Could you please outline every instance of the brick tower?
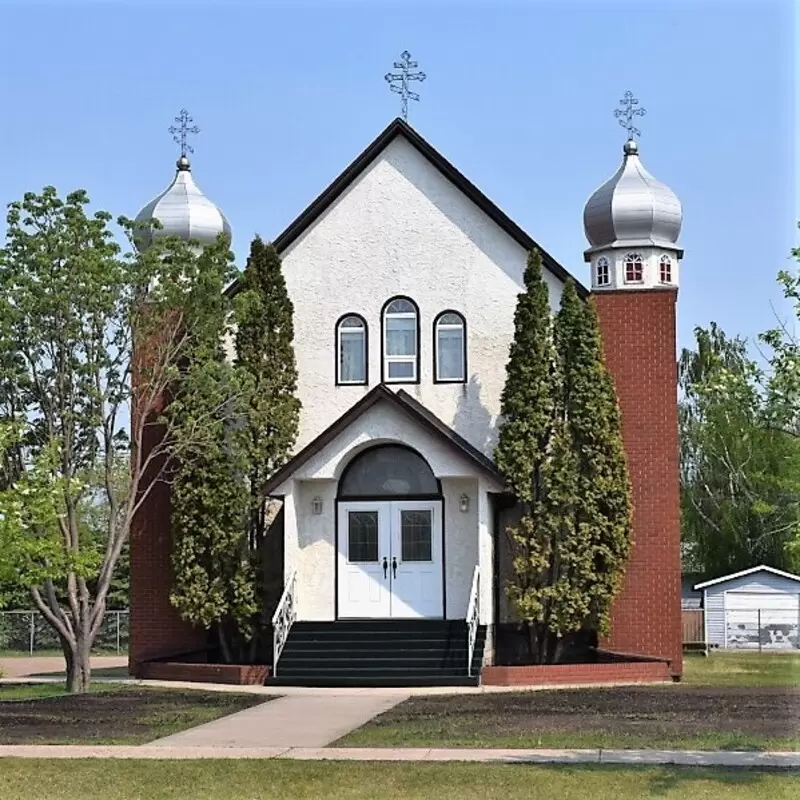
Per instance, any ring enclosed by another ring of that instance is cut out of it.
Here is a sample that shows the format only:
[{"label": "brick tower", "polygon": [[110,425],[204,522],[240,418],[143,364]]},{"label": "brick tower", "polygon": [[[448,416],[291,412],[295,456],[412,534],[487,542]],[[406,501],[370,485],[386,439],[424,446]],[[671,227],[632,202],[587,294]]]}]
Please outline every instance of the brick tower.
[{"label": "brick tower", "polygon": [[679,262],[683,254],[677,243],[682,221],[681,204],[670,189],[653,178],[642,165],[630,122],[632,102],[628,93],[627,125],[630,137],[625,144],[623,162],[616,174],[590,197],[584,212],[584,228],[591,247],[583,255],[591,267],[591,283],[602,332],[606,361],[615,380],[621,411],[623,436],[632,484],[633,516],[633,545],[622,592],[613,605],[611,632],[606,645],[615,651],[670,659],[673,677],[682,674],[682,643],[680,597],[679,450],[677,408],[676,313]]},{"label": "brick tower", "polygon": [[[138,674],[138,666],[143,660],[202,649],[208,640],[205,632],[194,628],[182,620],[169,599],[172,583],[171,555],[172,539],[170,524],[171,506],[171,487],[165,480],[158,480],[133,520],[130,542],[131,575],[129,671]],[[193,242],[199,249],[215,241],[220,233],[230,237],[230,226],[224,215],[200,190],[194,181],[187,153],[187,134],[197,131],[188,125],[193,121],[184,109],[176,120],[178,127],[170,129],[181,149],[174,178],[168,187],[137,214],[136,247],[141,251],[150,246],[155,236],[172,236]],[[154,419],[145,429],[141,445],[143,459],[160,445],[165,430]],[[151,472],[145,483],[159,476],[164,465],[162,459],[151,463]],[[161,227],[153,228],[151,222],[157,218]],[[143,343],[140,351],[146,354],[148,343]],[[132,377],[136,385],[137,373]]]}]

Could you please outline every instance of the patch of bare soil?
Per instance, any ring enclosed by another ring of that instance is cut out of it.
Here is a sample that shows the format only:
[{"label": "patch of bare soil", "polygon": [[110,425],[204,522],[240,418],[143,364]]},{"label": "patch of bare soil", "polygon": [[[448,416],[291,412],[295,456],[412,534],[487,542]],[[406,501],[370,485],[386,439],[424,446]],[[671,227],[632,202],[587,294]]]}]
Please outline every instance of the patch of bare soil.
[{"label": "patch of bare soil", "polygon": [[717,733],[733,733],[741,731],[764,737],[791,737],[800,735],[800,688],[770,688],[632,687],[619,688],[543,691],[520,693],[490,693],[479,695],[413,697],[375,720],[371,725],[378,726],[425,722],[426,726],[438,723],[451,730],[480,732],[483,737],[507,737],[548,732],[597,732],[612,731],[618,734],[678,735],[688,737],[713,731]]},{"label": "patch of bare soil", "polygon": [[4,700],[0,687],[0,744],[89,743],[142,743],[265,702],[265,697],[242,694],[146,689],[137,689],[90,693],[83,695],[66,695],[30,700]]}]

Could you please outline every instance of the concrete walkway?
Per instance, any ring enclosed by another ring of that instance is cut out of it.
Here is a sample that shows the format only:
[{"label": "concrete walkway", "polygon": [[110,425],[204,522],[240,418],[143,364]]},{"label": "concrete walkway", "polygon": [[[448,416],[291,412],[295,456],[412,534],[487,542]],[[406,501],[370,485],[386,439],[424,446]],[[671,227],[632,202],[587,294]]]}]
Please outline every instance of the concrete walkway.
[{"label": "concrete walkway", "polygon": [[206,747],[216,751],[220,748],[322,748],[406,699],[408,694],[382,694],[374,691],[368,694],[328,694],[284,696],[179,733],[154,741],[151,746],[163,748]]},{"label": "concrete walkway", "polygon": [[[17,679],[29,676],[34,676],[38,677],[44,675],[50,676],[52,680],[63,680],[65,675],[65,660],[63,656],[17,656],[0,658],[0,672],[6,678]],[[91,656],[91,666],[93,670],[128,667],[128,656]]]},{"label": "concrete walkway", "polygon": [[298,748],[276,747],[247,748],[235,747],[137,746],[7,745],[0,747],[0,757],[81,759],[92,758],[168,760],[215,759],[286,759],[297,760],[435,762],[469,762],[519,764],[523,763],[612,764],[632,766],[665,765],[800,769],[800,752],[625,750],[568,749],[562,750],[508,749],[350,748]]}]

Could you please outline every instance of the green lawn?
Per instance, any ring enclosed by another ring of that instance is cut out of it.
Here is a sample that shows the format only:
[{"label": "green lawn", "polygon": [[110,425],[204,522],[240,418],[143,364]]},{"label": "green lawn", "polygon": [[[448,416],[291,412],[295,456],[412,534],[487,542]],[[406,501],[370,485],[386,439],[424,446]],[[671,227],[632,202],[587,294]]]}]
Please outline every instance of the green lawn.
[{"label": "green lawn", "polygon": [[800,728],[798,724],[800,656],[789,654],[722,654],[686,659],[686,680],[680,685],[547,690],[469,695],[414,696],[336,742],[339,746],[428,747],[654,748],[730,750],[800,750]]},{"label": "green lawn", "polygon": [[716,651],[706,657],[694,654],[685,657],[683,683],[688,685],[728,687],[800,687],[800,653],[768,653],[725,651]]},{"label": "green lawn", "polygon": [[271,800],[313,800],[317,798],[403,800],[505,800],[509,798],[576,800],[597,800],[650,797],[699,800],[779,800],[800,797],[800,777],[762,771],[640,767],[636,768],[519,765],[257,761],[211,761],[35,760],[3,759],[0,763],[0,796],[5,800],[29,800],[36,797],[57,800],[209,800],[253,800],[267,797]]},{"label": "green lawn", "polygon": [[90,693],[83,695],[68,695],[61,684],[32,685],[0,684],[0,744],[141,744],[191,728],[264,702],[271,698],[249,694],[133,687],[122,684],[94,684]]}]

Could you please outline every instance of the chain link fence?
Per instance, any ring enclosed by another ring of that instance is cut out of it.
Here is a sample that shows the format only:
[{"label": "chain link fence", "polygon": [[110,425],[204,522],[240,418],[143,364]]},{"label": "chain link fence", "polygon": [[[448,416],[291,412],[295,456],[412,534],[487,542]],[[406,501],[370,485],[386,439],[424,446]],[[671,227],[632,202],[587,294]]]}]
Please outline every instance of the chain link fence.
[{"label": "chain link fence", "polygon": [[[0,653],[16,653],[33,655],[46,652],[61,652],[58,636],[38,611],[24,610],[0,611]],[[112,610],[106,612],[93,645],[93,654],[119,654],[127,651],[129,632],[129,610]]]}]

